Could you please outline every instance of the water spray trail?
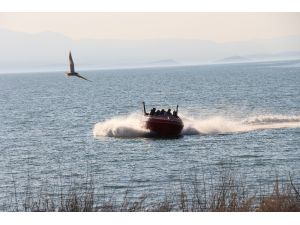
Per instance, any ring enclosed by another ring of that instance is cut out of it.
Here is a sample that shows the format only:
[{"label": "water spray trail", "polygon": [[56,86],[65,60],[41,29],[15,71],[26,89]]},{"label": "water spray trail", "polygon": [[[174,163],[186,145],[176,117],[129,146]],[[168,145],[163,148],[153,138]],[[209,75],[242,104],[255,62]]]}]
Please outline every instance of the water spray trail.
[{"label": "water spray trail", "polygon": [[270,129],[291,128],[300,128],[300,116],[296,116],[276,115],[268,114],[270,115],[259,115],[254,117],[250,117],[245,119],[228,119],[224,117],[218,116],[211,117],[206,119],[196,118],[183,116],[183,121],[185,125],[182,132],[184,135],[207,134],[226,134],[235,133],[248,132],[256,130]]},{"label": "water spray trail", "polygon": [[[188,115],[183,112],[181,115],[184,125],[182,132],[183,135],[198,135],[221,134],[228,134],[246,132],[268,129],[293,128],[300,128],[300,115],[295,115],[291,116],[285,115],[275,115],[271,114],[259,115],[252,117],[241,119],[229,119],[223,116],[214,116],[207,118],[195,117]],[[93,131],[94,137],[119,137],[128,138],[145,137],[149,136],[149,131],[143,128],[144,120],[143,122],[143,117],[140,113],[136,112],[127,116],[115,117],[99,123],[95,124]]]},{"label": "water spray trail", "polygon": [[140,113],[132,113],[131,115],[125,116],[115,117],[105,121],[97,123],[94,127],[93,132],[94,137],[99,137],[103,136],[112,137],[122,137],[126,138],[143,137],[149,132],[143,128],[142,117]]}]

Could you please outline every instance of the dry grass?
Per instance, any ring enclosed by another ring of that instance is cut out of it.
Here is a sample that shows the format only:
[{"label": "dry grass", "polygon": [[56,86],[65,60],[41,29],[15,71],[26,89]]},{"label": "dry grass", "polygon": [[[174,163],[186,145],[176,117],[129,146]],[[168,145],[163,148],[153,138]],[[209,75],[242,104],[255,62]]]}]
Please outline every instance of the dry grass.
[{"label": "dry grass", "polygon": [[261,201],[259,206],[257,210],[259,212],[299,212],[300,210],[300,197],[299,192],[295,186],[294,185],[291,178],[290,179],[290,183],[287,184],[283,186],[281,186],[277,178],[276,181],[274,185],[273,193],[269,196],[264,197]]},{"label": "dry grass", "polygon": [[78,189],[71,188],[66,194],[50,194],[46,192],[41,192],[38,196],[34,198],[29,194],[26,195],[22,210],[15,202],[7,209],[10,211],[16,211],[49,212],[53,211],[64,212],[135,212],[145,211],[166,212],[174,211],[191,212],[247,212],[251,211],[264,212],[300,211],[300,199],[299,192],[293,183],[291,177],[288,183],[280,183],[277,178],[274,184],[274,188],[271,194],[267,196],[261,196],[258,199],[255,195],[249,196],[248,192],[244,185],[236,183],[232,176],[223,176],[218,184],[211,185],[207,185],[204,178],[200,183],[195,176],[192,188],[186,185],[180,184],[180,188],[176,189],[173,193],[168,192],[161,200],[152,201],[151,203],[147,202],[148,196],[144,194],[138,198],[128,198],[128,189],[125,193],[122,201],[118,203],[113,196],[97,205],[95,201],[95,192],[93,183],[91,181],[83,187]]},{"label": "dry grass", "polygon": [[61,212],[89,212],[94,211],[94,190],[93,183],[91,182],[84,187],[84,188],[79,191],[71,187],[67,194],[60,193],[59,195],[53,194],[45,193],[41,191],[38,197],[34,198],[29,194],[25,196],[25,200],[23,205],[24,207],[24,211],[39,212],[56,212],[54,211]]},{"label": "dry grass", "polygon": [[256,197],[248,197],[247,193],[244,187],[240,187],[239,185],[236,185],[234,180],[230,177],[226,180],[223,180],[218,190],[213,196],[212,202],[210,208],[211,211],[224,212],[245,212],[252,211],[253,209],[253,205],[255,198]]}]

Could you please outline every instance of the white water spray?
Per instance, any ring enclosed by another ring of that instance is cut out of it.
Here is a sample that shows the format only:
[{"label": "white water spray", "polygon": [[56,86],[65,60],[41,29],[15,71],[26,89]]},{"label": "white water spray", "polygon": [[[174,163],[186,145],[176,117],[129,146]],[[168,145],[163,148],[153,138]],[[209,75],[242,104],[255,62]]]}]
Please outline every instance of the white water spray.
[{"label": "white water spray", "polygon": [[[228,134],[246,132],[269,129],[292,128],[300,128],[300,115],[289,116],[287,115],[275,115],[271,114],[259,115],[241,119],[229,119],[223,116],[213,116],[208,118],[194,117],[183,113],[180,115],[184,124],[182,135],[195,135],[224,134]],[[146,137],[150,132],[143,127],[143,117],[139,111],[126,116],[115,117],[105,121],[95,124],[93,131],[94,137],[102,137],[106,136],[111,137],[121,137],[125,138]]]},{"label": "white water spray", "polygon": [[133,137],[131,138],[138,137],[145,137],[148,132],[147,130],[143,128],[143,121],[142,123],[143,116],[139,113],[133,113],[127,116],[121,116],[112,118],[103,122],[101,122],[97,123],[94,127],[93,132],[94,137],[108,136],[109,137],[121,137],[128,138]]},{"label": "white water spray", "polygon": [[187,117],[183,116],[184,126],[185,124],[182,134],[186,135],[205,134],[226,134],[235,133],[248,132],[258,130],[270,129],[291,128],[300,128],[300,116],[271,115],[259,115],[257,116],[251,117],[244,119],[228,119],[220,116],[216,116],[205,119],[191,117]]}]

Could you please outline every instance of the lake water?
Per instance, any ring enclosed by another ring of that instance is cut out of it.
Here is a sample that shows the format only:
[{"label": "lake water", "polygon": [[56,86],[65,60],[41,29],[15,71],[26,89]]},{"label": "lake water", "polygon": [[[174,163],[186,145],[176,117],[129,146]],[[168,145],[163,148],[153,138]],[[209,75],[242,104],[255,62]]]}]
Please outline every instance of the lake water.
[{"label": "lake water", "polygon": [[[212,181],[225,171],[233,171],[236,177],[243,178],[247,186],[255,191],[259,185],[270,185],[277,176],[284,179],[291,173],[295,184],[300,184],[300,61],[289,61],[218,65],[187,66],[177,67],[87,71],[81,73],[94,82],[87,82],[78,78],[66,77],[63,72],[12,74],[0,74],[0,146],[1,150],[0,171],[0,206],[5,207],[8,201],[15,201],[14,196],[21,202],[29,185],[33,194],[39,193],[42,187],[54,188],[60,186],[67,188],[71,184],[79,185],[85,182],[87,175],[92,177],[98,195],[112,195],[122,198],[127,189],[131,189],[134,197],[150,193],[154,199],[160,198],[171,188],[175,188],[178,183],[191,183],[196,175]],[[179,104],[179,116],[183,118],[184,126],[181,139],[159,139],[147,138],[147,132],[141,128],[142,110],[141,102],[145,100],[148,111],[153,107],[175,108]]]}]

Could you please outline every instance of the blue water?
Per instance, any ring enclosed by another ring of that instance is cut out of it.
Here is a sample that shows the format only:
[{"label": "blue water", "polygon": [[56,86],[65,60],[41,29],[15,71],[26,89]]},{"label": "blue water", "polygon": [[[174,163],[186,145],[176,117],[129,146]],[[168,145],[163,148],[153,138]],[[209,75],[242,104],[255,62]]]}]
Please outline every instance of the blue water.
[{"label": "blue water", "polygon": [[[81,73],[94,82],[87,82],[81,79],[64,77],[63,72],[14,74],[0,74],[0,146],[1,150],[0,171],[0,206],[4,207],[10,201],[15,202],[15,194],[21,203],[28,186],[35,196],[43,188],[50,188],[49,193],[58,186],[66,189],[72,185],[82,185],[90,175],[99,195],[113,195],[118,199],[123,197],[126,190],[130,189],[134,196],[151,193],[154,198],[161,198],[170,188],[177,188],[174,184],[191,183],[196,175],[213,180],[225,171],[233,171],[236,176],[244,179],[247,186],[254,190],[261,184],[270,185],[277,176],[284,178],[290,173],[296,184],[300,184],[300,72],[299,61],[284,61],[280,62],[216,65],[189,66],[177,67],[86,71]],[[145,101],[148,111],[152,107],[175,108],[179,103],[179,114],[183,119],[185,126],[180,139],[152,139],[146,137],[147,132],[141,128],[142,110],[141,101]]]}]

